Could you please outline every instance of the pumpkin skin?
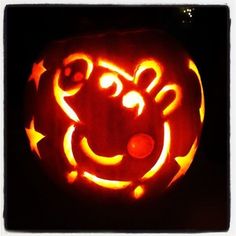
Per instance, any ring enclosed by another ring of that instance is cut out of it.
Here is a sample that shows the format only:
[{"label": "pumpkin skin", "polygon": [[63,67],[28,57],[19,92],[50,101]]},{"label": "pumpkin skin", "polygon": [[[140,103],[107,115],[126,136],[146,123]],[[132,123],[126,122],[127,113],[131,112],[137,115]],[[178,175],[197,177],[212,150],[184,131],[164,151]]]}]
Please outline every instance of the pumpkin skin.
[{"label": "pumpkin skin", "polygon": [[74,184],[81,182],[88,186],[126,193],[136,199],[141,198],[146,192],[163,191],[171,186],[186,173],[193,160],[199,141],[205,113],[203,88],[198,70],[190,56],[174,41],[161,32],[153,31],[133,31],[135,32],[109,33],[98,35],[83,36],[54,43],[48,48],[34,65],[27,84],[26,97],[26,133],[29,139],[31,149],[40,159],[48,171],[58,181]]}]

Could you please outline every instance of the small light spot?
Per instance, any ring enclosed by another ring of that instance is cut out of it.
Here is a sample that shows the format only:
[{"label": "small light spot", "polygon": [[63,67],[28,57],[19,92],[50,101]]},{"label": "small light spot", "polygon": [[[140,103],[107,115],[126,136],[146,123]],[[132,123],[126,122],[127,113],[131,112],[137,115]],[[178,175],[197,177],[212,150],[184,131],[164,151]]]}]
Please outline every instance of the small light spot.
[{"label": "small light spot", "polygon": [[82,73],[80,72],[78,72],[74,75],[73,80],[74,82],[78,82],[82,80],[84,77]]},{"label": "small light spot", "polygon": [[68,183],[73,183],[77,177],[78,173],[77,171],[71,171],[71,172],[67,174],[67,179]]},{"label": "small light spot", "polygon": [[68,76],[66,77],[70,76],[71,72],[71,68],[67,67],[67,69],[66,67],[64,72],[65,76]]},{"label": "small light spot", "polygon": [[144,193],[144,190],[142,186],[137,186],[134,190],[133,195],[135,199],[138,199],[142,197]]}]

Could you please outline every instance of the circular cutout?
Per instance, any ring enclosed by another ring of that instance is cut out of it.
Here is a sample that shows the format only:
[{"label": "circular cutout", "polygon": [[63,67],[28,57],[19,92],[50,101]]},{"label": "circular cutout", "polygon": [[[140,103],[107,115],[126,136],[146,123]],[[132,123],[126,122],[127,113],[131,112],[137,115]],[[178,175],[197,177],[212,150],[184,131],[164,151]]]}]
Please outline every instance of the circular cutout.
[{"label": "circular cutout", "polygon": [[128,143],[127,148],[128,152],[133,158],[137,158],[140,159],[148,157],[152,152],[154,148],[154,141],[152,137],[150,135],[142,133],[140,133],[131,137]]}]

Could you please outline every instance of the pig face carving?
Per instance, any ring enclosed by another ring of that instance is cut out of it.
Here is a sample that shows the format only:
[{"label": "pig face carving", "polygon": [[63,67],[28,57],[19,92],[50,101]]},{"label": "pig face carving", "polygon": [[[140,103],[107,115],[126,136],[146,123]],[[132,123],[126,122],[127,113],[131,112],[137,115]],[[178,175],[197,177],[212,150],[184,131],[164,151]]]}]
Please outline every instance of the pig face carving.
[{"label": "pig face carving", "polygon": [[[52,67],[52,59],[47,61],[42,60],[34,64],[29,81],[33,80],[37,93],[37,105],[33,112],[28,126],[26,132],[29,139],[31,148],[46,164],[52,168],[52,157],[48,158],[49,154],[63,160],[56,162],[66,182],[72,184],[81,181],[100,188],[130,192],[135,199],[142,197],[149,185],[159,183],[164,188],[168,188],[187,171],[192,161],[197,148],[204,115],[204,97],[199,73],[195,64],[186,54],[180,54],[180,63],[176,54],[172,54],[176,62],[168,62],[167,55],[162,50],[155,54],[148,55],[149,50],[137,54],[137,57],[128,52],[128,56],[122,61],[122,53],[116,53],[116,49],[110,53],[99,53],[99,49],[92,53],[90,46],[82,50],[70,49],[67,55],[60,56],[56,67]],[[140,45],[134,39],[134,34],[117,36],[123,38],[130,45]],[[108,35],[98,39],[98,45],[103,47]],[[49,104],[39,99],[46,96],[49,100]],[[191,98],[194,93],[195,97]]]}]

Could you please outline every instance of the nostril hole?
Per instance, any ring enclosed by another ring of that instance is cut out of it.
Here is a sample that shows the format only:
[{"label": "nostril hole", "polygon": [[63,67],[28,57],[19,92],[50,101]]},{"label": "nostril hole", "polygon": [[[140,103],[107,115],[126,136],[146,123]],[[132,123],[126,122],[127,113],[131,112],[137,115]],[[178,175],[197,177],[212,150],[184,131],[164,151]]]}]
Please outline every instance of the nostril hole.
[{"label": "nostril hole", "polygon": [[142,133],[140,133],[132,136],[128,142],[127,147],[128,152],[132,157],[140,159],[144,158],[150,155],[152,152],[154,148],[154,141],[152,137],[150,135]]}]

